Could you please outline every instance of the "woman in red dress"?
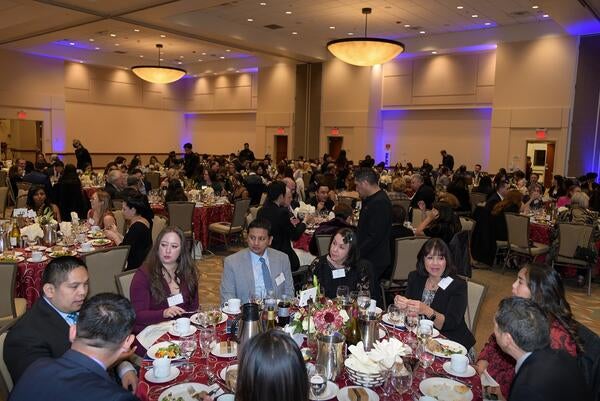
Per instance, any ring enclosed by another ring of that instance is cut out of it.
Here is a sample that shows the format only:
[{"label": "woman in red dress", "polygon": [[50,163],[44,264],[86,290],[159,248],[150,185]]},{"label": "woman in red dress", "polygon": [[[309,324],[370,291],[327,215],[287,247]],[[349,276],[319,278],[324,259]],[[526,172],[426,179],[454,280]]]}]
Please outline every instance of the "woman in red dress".
[{"label": "woman in red dress", "polygon": [[[549,266],[538,264],[527,264],[519,271],[517,279],[512,286],[512,295],[532,299],[542,308],[551,323],[550,334],[550,346],[554,349],[562,349],[575,357],[580,350],[576,333],[576,322],[572,316],[571,309],[566,299],[563,285],[559,274]],[[507,398],[512,381],[515,374],[515,360],[500,349],[493,333],[479,355],[476,369],[480,375],[485,369],[499,383],[502,394]]]}]

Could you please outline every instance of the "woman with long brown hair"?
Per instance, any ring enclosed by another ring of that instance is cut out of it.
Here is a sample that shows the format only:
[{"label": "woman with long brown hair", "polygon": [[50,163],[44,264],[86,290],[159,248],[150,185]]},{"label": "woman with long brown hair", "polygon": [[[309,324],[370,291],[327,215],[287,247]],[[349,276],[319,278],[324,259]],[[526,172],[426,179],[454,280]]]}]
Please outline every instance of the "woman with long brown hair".
[{"label": "woman with long brown hair", "polygon": [[91,208],[88,212],[87,218],[90,224],[99,226],[102,229],[117,224],[114,215],[110,210],[111,198],[107,192],[102,190],[98,190],[91,196],[90,200]]},{"label": "woman with long brown hair", "polygon": [[130,291],[131,301],[136,313],[136,321],[133,329],[133,333],[138,333],[146,326],[179,316],[185,313],[197,310],[198,306],[198,277],[189,246],[182,230],[176,227],[170,226],[160,232],[144,263],[135,273],[131,285]]}]

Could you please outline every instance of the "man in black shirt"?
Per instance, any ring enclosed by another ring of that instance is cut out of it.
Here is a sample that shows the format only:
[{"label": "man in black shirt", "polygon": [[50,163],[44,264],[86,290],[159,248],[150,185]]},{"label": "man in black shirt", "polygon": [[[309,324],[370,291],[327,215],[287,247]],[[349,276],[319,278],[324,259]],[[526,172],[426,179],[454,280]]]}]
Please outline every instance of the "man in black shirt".
[{"label": "man in black shirt", "polygon": [[415,191],[410,204],[411,209],[419,209],[419,202],[422,201],[425,203],[426,209],[430,210],[435,200],[435,193],[434,189],[430,186],[424,184],[424,178],[419,174],[413,174],[411,178],[411,188]]},{"label": "man in black shirt", "polygon": [[184,146],[184,151],[185,153],[183,161],[184,165],[184,169],[186,177],[191,178],[200,162],[200,159],[197,153],[193,152],[191,143],[185,143]]},{"label": "man in black shirt", "polygon": [[72,143],[75,149],[75,153],[77,160],[77,169],[84,171],[87,164],[92,165],[91,157],[87,149],[83,147],[79,139],[74,139]]},{"label": "man in black shirt", "polygon": [[244,143],[244,149],[240,151],[239,155],[239,159],[242,164],[247,160],[251,162],[255,162],[255,157],[253,151],[249,149],[249,145],[248,143]]},{"label": "man in black shirt", "polygon": [[391,261],[389,241],[391,229],[392,215],[392,205],[385,191],[381,190],[378,184],[378,176],[372,168],[360,168],[355,174],[356,189],[362,201],[358,227],[359,250],[361,258],[368,260],[373,267],[371,278],[371,297],[381,303],[382,299],[379,282]]},{"label": "man in black shirt", "polygon": [[442,165],[447,168],[448,168],[448,170],[452,171],[454,166],[454,160],[453,156],[447,153],[446,150],[441,150],[440,154],[442,155]]}]

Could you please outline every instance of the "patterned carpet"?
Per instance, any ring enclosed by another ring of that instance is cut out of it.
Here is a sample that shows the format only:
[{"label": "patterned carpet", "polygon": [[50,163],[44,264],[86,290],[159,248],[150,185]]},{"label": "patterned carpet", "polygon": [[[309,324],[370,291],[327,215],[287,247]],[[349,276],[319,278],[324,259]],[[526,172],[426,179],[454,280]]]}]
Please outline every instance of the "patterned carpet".
[{"label": "patterned carpet", "polygon": [[[497,271],[483,270],[474,270],[473,280],[487,286],[487,293],[480,310],[474,333],[477,341],[475,348],[479,351],[493,330],[493,318],[499,302],[502,298],[511,295],[511,286],[516,277],[516,272],[507,272],[503,274]],[[584,289],[578,288],[568,283],[566,284],[567,297],[576,319],[587,326],[596,333],[600,334],[600,285],[595,282],[592,286],[592,295],[588,297]],[[197,262],[200,274],[200,281],[199,298],[201,303],[219,303],[220,296],[219,289],[224,257],[233,252],[237,249],[230,248],[230,252],[217,252],[217,255],[207,257]]]}]

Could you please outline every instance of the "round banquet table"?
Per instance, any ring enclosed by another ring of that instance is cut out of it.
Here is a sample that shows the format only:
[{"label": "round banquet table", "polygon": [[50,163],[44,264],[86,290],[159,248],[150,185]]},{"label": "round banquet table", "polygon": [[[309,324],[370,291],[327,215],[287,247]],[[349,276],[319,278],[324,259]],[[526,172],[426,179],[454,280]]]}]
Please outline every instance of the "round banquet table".
[{"label": "round banquet table", "polygon": [[[194,382],[208,384],[208,376],[203,372],[207,364],[210,370],[217,376],[222,369],[229,365],[237,364],[236,358],[221,358],[210,354],[208,360],[204,359],[199,346],[190,359],[194,366],[191,372],[181,372],[178,377],[168,383],[154,384],[147,382],[144,377],[148,367],[152,366],[152,360],[144,359],[140,371],[139,382],[136,394],[142,401],[157,401],[161,393],[171,386],[185,382]],[[477,374],[469,378],[457,378],[472,386],[473,401],[482,401],[482,391],[480,378]],[[355,385],[344,370],[337,379],[336,384],[341,388]],[[419,368],[413,379],[412,389],[415,393],[420,394],[419,387],[422,375],[422,368]],[[432,367],[436,371],[448,375],[443,371],[442,364],[450,359],[436,357]],[[404,342],[407,335],[414,335],[404,331],[388,329],[389,334],[395,336]],[[217,335],[220,342],[228,339],[225,330],[226,323],[217,326]],[[399,399],[396,393],[393,399],[398,399],[404,401],[413,401],[410,392],[403,394]],[[167,333],[157,341],[178,340],[179,338]],[[381,396],[381,387],[375,387],[371,389]],[[433,377],[428,370],[427,377]],[[197,341],[197,333],[194,335]]]},{"label": "round banquet table", "polygon": [[[41,295],[42,291],[42,276],[44,270],[51,260],[46,251],[44,253],[47,260],[40,262],[28,262],[27,259],[31,257],[31,252],[27,251],[24,249],[15,249],[16,251],[23,252],[23,257],[26,259],[21,262],[17,263],[17,269],[15,287],[15,296],[19,298],[25,298],[27,303],[27,309],[29,309]],[[97,246],[95,250],[98,250],[114,246],[114,244],[112,243],[103,247]],[[86,254],[78,254],[79,258]],[[75,247],[70,247],[69,249],[75,249]]]},{"label": "round banquet table", "polygon": [[[208,226],[213,223],[220,222],[230,222],[233,214],[234,205],[228,203],[226,204],[217,204],[209,206],[197,206],[194,208],[193,221],[194,238],[199,241],[206,247],[208,244],[208,239],[209,235]],[[161,203],[152,203],[151,207],[154,213],[157,215],[168,217],[168,212],[166,206]]]}]

